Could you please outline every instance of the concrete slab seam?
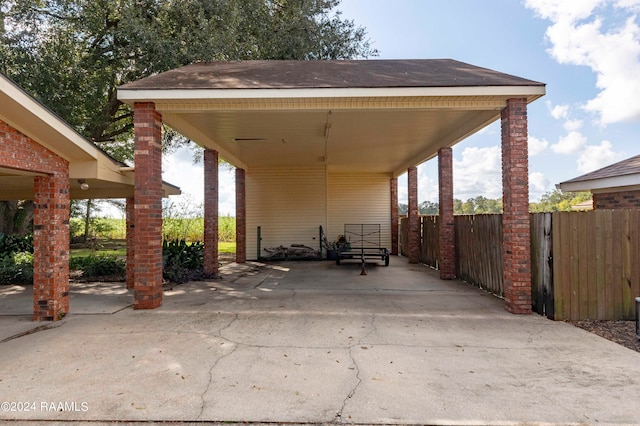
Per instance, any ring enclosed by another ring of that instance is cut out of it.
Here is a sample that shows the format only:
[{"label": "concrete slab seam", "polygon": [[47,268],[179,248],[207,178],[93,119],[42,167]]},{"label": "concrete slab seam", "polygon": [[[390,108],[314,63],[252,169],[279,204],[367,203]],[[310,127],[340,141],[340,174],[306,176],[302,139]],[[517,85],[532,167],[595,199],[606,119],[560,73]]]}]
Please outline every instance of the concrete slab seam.
[{"label": "concrete slab seam", "polygon": [[14,335],[1,340],[0,339],[0,344],[29,335],[42,331],[57,328],[62,326],[65,322],[64,320],[60,321],[53,322],[43,325],[38,326],[32,329]]}]

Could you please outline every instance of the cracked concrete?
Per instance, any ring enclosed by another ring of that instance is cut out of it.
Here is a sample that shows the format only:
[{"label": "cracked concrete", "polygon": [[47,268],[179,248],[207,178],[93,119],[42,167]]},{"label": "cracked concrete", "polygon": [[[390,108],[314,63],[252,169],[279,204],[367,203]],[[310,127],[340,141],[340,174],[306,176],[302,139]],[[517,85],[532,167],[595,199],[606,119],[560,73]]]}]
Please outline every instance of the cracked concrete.
[{"label": "cracked concrete", "polygon": [[[323,262],[229,265],[221,280],[183,284],[165,292],[163,306],[153,311],[118,310],[106,314],[84,315],[72,314],[53,327],[30,334],[25,321],[16,316],[0,316],[0,330],[13,339],[0,341],[0,402],[35,402],[35,411],[0,411],[0,420],[170,421],[374,424],[511,424],[519,422],[573,424],[640,424],[640,411],[633,396],[640,394],[640,354],[563,323],[553,322],[537,316],[513,316],[503,311],[502,302],[469,285],[455,281],[440,281],[434,271],[393,258],[390,268],[368,266],[368,276],[360,276],[360,267]],[[60,411],[42,410],[41,402],[85,402],[87,409]],[[126,304],[131,301],[111,288],[110,293]],[[87,308],[101,302],[94,290]],[[0,308],[14,303],[0,293]],[[43,324],[30,323],[31,330]]]}]

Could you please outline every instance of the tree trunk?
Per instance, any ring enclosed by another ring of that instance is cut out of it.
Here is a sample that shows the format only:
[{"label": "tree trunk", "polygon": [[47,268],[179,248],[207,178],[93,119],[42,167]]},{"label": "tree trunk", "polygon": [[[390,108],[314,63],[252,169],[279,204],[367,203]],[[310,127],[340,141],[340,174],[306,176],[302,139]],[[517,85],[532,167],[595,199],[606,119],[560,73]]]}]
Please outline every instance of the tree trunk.
[{"label": "tree trunk", "polygon": [[84,242],[87,243],[89,239],[89,228],[91,215],[92,201],[91,199],[87,199],[84,228]]},{"label": "tree trunk", "polygon": [[7,201],[0,201],[0,232],[7,235],[18,235],[23,236],[31,232],[32,232],[32,225],[34,210],[34,204],[32,200],[11,200]]}]

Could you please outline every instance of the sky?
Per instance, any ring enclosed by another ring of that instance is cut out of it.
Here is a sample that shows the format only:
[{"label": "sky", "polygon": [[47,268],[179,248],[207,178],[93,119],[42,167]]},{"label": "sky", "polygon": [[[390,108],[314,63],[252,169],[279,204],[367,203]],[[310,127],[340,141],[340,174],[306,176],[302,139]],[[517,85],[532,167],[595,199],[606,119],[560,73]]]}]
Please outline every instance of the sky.
[{"label": "sky", "polygon": [[[530,201],[538,201],[543,194],[554,189],[556,184],[640,153],[640,0],[342,0],[339,8],[343,17],[366,29],[371,42],[379,52],[378,59],[425,59],[448,58],[545,83],[546,95],[528,106]],[[454,163],[454,197],[463,200],[481,195],[490,198],[501,198],[501,168],[500,123],[496,122],[453,147]],[[184,195],[170,201],[179,208],[192,208],[202,203],[203,179],[202,164],[193,164],[192,155],[187,149],[165,157],[163,179],[181,187]],[[419,201],[438,201],[437,158],[418,166]],[[235,215],[234,173],[226,169],[220,169],[220,215]],[[406,175],[399,178],[399,203],[407,203]]]}]

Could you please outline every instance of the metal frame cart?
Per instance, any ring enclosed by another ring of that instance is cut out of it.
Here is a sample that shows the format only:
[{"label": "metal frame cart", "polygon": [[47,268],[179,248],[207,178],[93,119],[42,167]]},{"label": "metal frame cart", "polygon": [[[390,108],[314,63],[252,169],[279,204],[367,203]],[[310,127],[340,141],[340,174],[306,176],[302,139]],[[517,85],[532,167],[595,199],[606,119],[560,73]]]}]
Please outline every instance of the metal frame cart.
[{"label": "metal frame cart", "polygon": [[381,247],[381,228],[380,224],[345,224],[343,238],[338,242],[338,246],[336,264],[340,265],[342,260],[351,259],[360,259],[364,266],[366,259],[379,259],[384,262],[385,266],[389,266],[389,251],[385,248]]}]

